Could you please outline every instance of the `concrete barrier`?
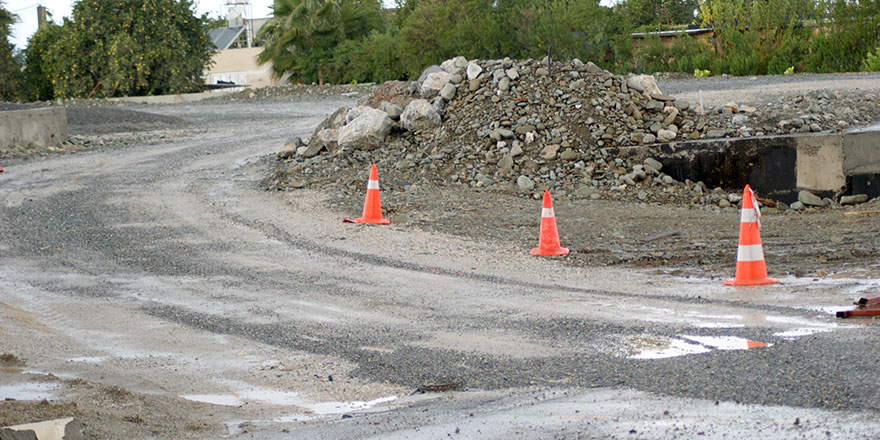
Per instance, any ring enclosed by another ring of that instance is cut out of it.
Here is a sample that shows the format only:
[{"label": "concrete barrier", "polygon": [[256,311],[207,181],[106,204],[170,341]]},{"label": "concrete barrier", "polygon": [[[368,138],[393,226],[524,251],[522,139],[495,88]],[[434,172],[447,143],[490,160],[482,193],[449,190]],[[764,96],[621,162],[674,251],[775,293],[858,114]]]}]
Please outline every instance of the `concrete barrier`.
[{"label": "concrete barrier", "polygon": [[33,143],[44,146],[53,146],[68,140],[66,109],[62,107],[47,107],[34,109],[20,110],[0,111],[0,148],[8,147],[15,144],[27,146],[28,144]]},{"label": "concrete barrier", "polygon": [[5,429],[23,433],[32,432],[37,440],[85,440],[82,424],[76,419],[72,417],[65,418],[26,424],[6,427]]},{"label": "concrete barrier", "polygon": [[880,126],[840,133],[791,135],[721,139],[711,139],[620,148],[620,156],[638,161],[651,157],[663,163],[663,171],[678,180],[702,181],[711,187],[739,188],[749,184],[764,197],[789,202],[797,201],[797,191],[808,190],[824,197],[846,194],[867,194],[869,198],[880,197]]}]

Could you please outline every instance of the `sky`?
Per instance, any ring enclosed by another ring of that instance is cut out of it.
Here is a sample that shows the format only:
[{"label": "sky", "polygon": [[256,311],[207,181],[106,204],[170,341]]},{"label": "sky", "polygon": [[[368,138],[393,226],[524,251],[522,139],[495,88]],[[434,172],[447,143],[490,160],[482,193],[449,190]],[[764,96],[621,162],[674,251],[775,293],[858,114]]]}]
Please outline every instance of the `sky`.
[{"label": "sky", "polygon": [[[15,46],[17,50],[22,50],[26,47],[28,38],[37,31],[37,6],[42,5],[48,9],[55,23],[61,23],[63,18],[70,16],[75,0],[0,0],[6,9],[17,15],[18,20],[12,27],[12,36],[11,41]],[[195,0],[196,10],[198,14],[206,13],[213,17],[224,17],[226,9],[227,0]],[[271,11],[270,7],[274,0],[250,0],[250,11],[245,13],[246,18],[259,18],[269,16]],[[242,0],[229,0],[233,2]]]}]

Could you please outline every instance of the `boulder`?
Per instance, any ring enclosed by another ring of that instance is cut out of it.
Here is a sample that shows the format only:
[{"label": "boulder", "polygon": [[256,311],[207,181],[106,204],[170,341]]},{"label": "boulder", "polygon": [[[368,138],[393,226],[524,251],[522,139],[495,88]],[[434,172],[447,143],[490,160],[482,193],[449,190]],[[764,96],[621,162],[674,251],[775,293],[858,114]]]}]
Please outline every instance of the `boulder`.
[{"label": "boulder", "polygon": [[451,83],[446,83],[441,89],[439,93],[441,98],[445,101],[449,101],[453,99],[456,93],[456,87]]},{"label": "boulder", "polygon": [[347,119],[350,121],[342,127],[338,133],[338,145],[344,147],[348,147],[367,150],[377,148],[383,145],[385,137],[391,130],[392,122],[386,112],[369,107],[360,106],[352,109],[348,114]]},{"label": "boulder", "polygon": [[425,79],[425,80],[420,83],[419,94],[424,98],[429,99],[437,96],[442,88],[449,82],[450,74],[443,71],[429,73]]},{"label": "boulder", "polygon": [[402,113],[403,112],[403,108],[399,106],[386,101],[383,101],[380,107],[382,111],[385,111],[392,120],[399,120]]},{"label": "boulder", "polygon": [[653,75],[632,75],[627,78],[626,85],[630,88],[649,95],[657,95],[661,94],[660,90]]},{"label": "boulder", "polygon": [[841,205],[853,205],[860,204],[865,202],[869,199],[866,194],[858,194],[854,195],[845,196],[841,197],[840,202]]},{"label": "boulder", "polygon": [[824,201],[819,197],[809,191],[803,190],[798,193],[798,201],[807,206],[820,206],[820,207],[825,205]]},{"label": "boulder", "polygon": [[468,63],[466,71],[468,81],[472,81],[478,78],[483,71],[482,67],[475,63]]},{"label": "boulder", "polygon": [[412,131],[435,127],[441,123],[441,118],[439,114],[428,100],[422,99],[416,99],[411,102],[404,110],[400,117],[401,125],[406,129]]}]

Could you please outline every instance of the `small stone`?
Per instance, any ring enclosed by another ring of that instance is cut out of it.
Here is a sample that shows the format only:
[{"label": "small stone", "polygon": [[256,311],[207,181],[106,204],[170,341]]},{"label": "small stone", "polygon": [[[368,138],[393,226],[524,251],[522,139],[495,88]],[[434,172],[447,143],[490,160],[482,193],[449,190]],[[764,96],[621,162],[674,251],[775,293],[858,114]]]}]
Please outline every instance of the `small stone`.
[{"label": "small stone", "polygon": [[661,141],[668,142],[674,139],[677,135],[677,133],[671,130],[663,129],[662,129],[658,131],[657,136]]},{"label": "small stone", "polygon": [[514,163],[513,158],[511,154],[506,154],[498,163],[498,167],[499,171],[503,173],[507,173],[511,171]]},{"label": "small stone", "polygon": [[675,181],[672,177],[668,175],[664,175],[661,180],[662,180],[663,183],[667,185],[671,185],[675,183]]},{"label": "small stone", "polygon": [[559,156],[560,160],[567,161],[572,161],[577,160],[581,157],[580,156],[577,152],[571,149],[566,149],[566,150],[562,152]]},{"label": "small stone", "polygon": [[545,68],[543,67],[539,67],[541,68],[536,69],[535,74],[537,77],[541,77],[549,75],[549,71]]},{"label": "small stone", "polygon": [[585,66],[586,71],[590,73],[597,74],[603,73],[605,71],[599,67],[592,62],[587,62]]},{"label": "small stone", "polygon": [[502,91],[508,91],[509,89],[510,80],[506,77],[504,77],[499,80],[498,85],[498,89]]},{"label": "small stone", "polygon": [[644,162],[646,165],[652,168],[657,171],[661,170],[663,166],[662,163],[652,158],[646,158]]},{"label": "small stone", "polygon": [[656,142],[656,136],[653,134],[648,133],[650,134],[645,134],[642,141],[643,144],[652,144]]},{"label": "small stone", "polygon": [[598,190],[591,186],[582,186],[576,190],[573,195],[578,198],[586,198],[590,197],[595,194],[598,194]]},{"label": "small stone", "polygon": [[583,79],[579,79],[570,84],[569,88],[572,90],[576,90],[580,89],[584,87],[586,83]]},{"label": "small stone", "polygon": [[516,66],[510,68],[505,70],[505,72],[507,76],[510,80],[515,80],[519,78],[519,72]]},{"label": "small stone", "polygon": [[748,116],[741,114],[736,114],[738,115],[734,115],[731,119],[731,123],[735,125],[740,125],[745,124],[748,120]]},{"label": "small stone", "polygon": [[501,138],[504,139],[510,139],[514,137],[514,132],[508,129],[500,128],[496,130],[496,131]]},{"label": "small stone", "polygon": [[805,208],[804,204],[798,200],[790,205],[790,208],[794,210],[801,210]]},{"label": "small stone", "polygon": [[646,191],[639,191],[637,195],[637,196],[640,201],[644,201],[646,200],[648,195]]},{"label": "small stone", "polygon": [[522,154],[523,152],[522,146],[520,141],[516,140],[514,140],[511,149],[510,154],[512,157],[516,157]]},{"label": "small stone", "polygon": [[547,160],[551,160],[555,159],[558,151],[561,145],[555,144],[547,144],[541,151],[541,158]]},{"label": "small stone", "polygon": [[822,199],[809,191],[803,190],[798,193],[798,201],[807,206],[824,206],[824,203]]},{"label": "small stone", "polygon": [[840,198],[840,205],[853,205],[860,204],[865,202],[869,199],[866,194],[858,194],[856,195],[844,196]]},{"label": "small stone", "polygon": [[524,175],[520,175],[517,180],[517,186],[521,189],[527,190],[531,190],[535,188],[535,184],[530,177]]},{"label": "small stone", "polygon": [[469,80],[468,87],[469,92],[474,92],[480,89],[481,85],[481,80],[477,79],[471,79],[473,80]]}]

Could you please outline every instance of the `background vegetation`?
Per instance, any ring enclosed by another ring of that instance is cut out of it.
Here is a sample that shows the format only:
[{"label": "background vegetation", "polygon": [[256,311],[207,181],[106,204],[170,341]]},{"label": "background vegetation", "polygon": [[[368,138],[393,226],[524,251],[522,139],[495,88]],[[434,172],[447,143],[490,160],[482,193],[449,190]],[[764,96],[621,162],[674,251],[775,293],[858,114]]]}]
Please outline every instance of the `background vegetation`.
[{"label": "background vegetation", "polygon": [[[596,0],[399,0],[395,10],[384,10],[379,0],[275,0],[274,17],[257,36],[264,46],[259,60],[270,64],[276,77],[289,76],[290,81],[344,83],[416,78],[425,67],[459,55],[471,58],[539,59],[551,53],[554,59],[580,58],[616,72],[676,71],[704,75],[741,75],[880,70],[880,0],[620,0],[612,8],[600,6]],[[198,89],[212,52],[206,31],[218,21],[194,16],[192,0],[78,0],[71,19],[38,30],[18,57],[6,38],[14,17],[0,6],[0,99],[16,100],[174,93]],[[684,35],[661,39],[657,32],[683,32],[687,28],[712,28],[709,38]],[[644,32],[644,38],[633,39],[632,32]]]}]

